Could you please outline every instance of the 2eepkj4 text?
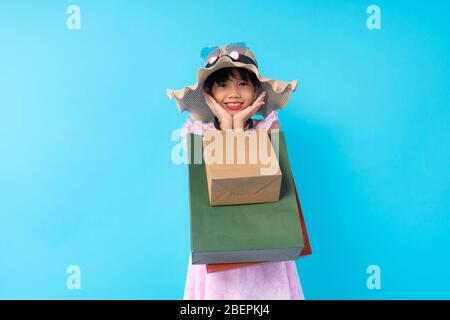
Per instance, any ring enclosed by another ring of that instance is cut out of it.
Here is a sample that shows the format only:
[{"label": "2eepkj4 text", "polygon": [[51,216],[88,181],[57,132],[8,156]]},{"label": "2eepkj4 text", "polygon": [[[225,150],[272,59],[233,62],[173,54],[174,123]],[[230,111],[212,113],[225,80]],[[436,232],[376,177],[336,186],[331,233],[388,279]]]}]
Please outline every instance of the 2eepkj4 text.
[{"label": "2eepkj4 text", "polygon": [[235,304],[225,304],[223,308],[219,309],[219,308],[203,306],[195,306],[188,304],[185,306],[181,307],[180,314],[183,315],[206,315],[208,318],[212,316],[214,312],[221,313],[228,315],[254,315],[261,316],[270,314],[269,305],[257,305]]}]

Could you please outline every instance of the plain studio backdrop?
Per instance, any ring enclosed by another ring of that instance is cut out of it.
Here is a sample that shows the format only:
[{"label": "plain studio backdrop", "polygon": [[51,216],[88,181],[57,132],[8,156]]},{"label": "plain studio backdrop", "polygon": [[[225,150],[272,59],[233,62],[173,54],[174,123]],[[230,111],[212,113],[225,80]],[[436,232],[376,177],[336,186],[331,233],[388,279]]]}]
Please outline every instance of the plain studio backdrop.
[{"label": "plain studio backdrop", "polygon": [[[314,254],[296,261],[306,299],[450,298],[449,139],[449,78],[450,36],[448,18],[450,3],[445,1],[201,1],[79,1],[0,2],[0,298],[63,299],[182,299],[190,247],[187,167],[171,162],[172,134],[187,118],[164,93],[167,88],[177,89],[195,83],[202,47],[244,41],[256,54],[262,75],[281,80],[300,80],[289,104],[279,114]],[[375,3],[380,9],[381,29],[367,28],[368,6]],[[80,28],[67,28],[71,3],[79,7]],[[379,267],[381,288],[370,290],[367,281]],[[75,271],[81,288],[73,288],[69,281]]]}]

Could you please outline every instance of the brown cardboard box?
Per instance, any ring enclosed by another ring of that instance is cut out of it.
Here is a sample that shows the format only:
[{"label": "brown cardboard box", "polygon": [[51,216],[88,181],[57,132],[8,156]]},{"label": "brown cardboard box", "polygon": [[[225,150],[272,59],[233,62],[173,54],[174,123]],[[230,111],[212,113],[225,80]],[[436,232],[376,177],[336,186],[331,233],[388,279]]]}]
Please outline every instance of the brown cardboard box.
[{"label": "brown cardboard box", "polygon": [[204,133],[203,142],[203,155],[206,171],[210,204],[211,206],[270,202],[279,201],[282,175],[274,147],[265,130],[252,130],[248,131],[236,130],[219,131],[215,130],[208,130]]}]

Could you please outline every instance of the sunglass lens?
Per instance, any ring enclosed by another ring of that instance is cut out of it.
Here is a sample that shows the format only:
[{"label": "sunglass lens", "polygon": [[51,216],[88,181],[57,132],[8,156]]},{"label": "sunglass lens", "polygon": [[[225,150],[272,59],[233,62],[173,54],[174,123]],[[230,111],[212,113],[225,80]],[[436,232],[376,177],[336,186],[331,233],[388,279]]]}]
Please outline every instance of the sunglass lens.
[{"label": "sunglass lens", "polygon": [[217,56],[213,55],[215,56],[210,56],[208,59],[207,64],[213,64],[218,58],[218,56]]},{"label": "sunglass lens", "polygon": [[234,50],[230,52],[228,56],[235,60],[237,60],[239,57],[239,52],[235,50]]}]

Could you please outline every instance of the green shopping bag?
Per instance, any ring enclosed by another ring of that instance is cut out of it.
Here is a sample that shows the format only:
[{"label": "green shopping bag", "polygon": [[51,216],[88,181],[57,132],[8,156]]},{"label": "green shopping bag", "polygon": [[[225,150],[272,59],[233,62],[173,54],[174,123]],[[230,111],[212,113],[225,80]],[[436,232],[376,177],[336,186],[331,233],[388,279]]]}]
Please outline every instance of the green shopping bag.
[{"label": "green shopping bag", "polygon": [[205,167],[202,155],[202,136],[193,134],[187,134],[188,158],[190,159],[188,167],[189,173],[191,244],[192,264],[206,264],[295,260],[299,256],[305,245],[301,229],[301,223],[298,212],[294,186],[283,133],[272,132],[269,136],[276,150],[276,144],[278,140],[278,159],[283,176],[281,184],[280,200],[276,202],[239,205],[220,206],[210,207]]}]

